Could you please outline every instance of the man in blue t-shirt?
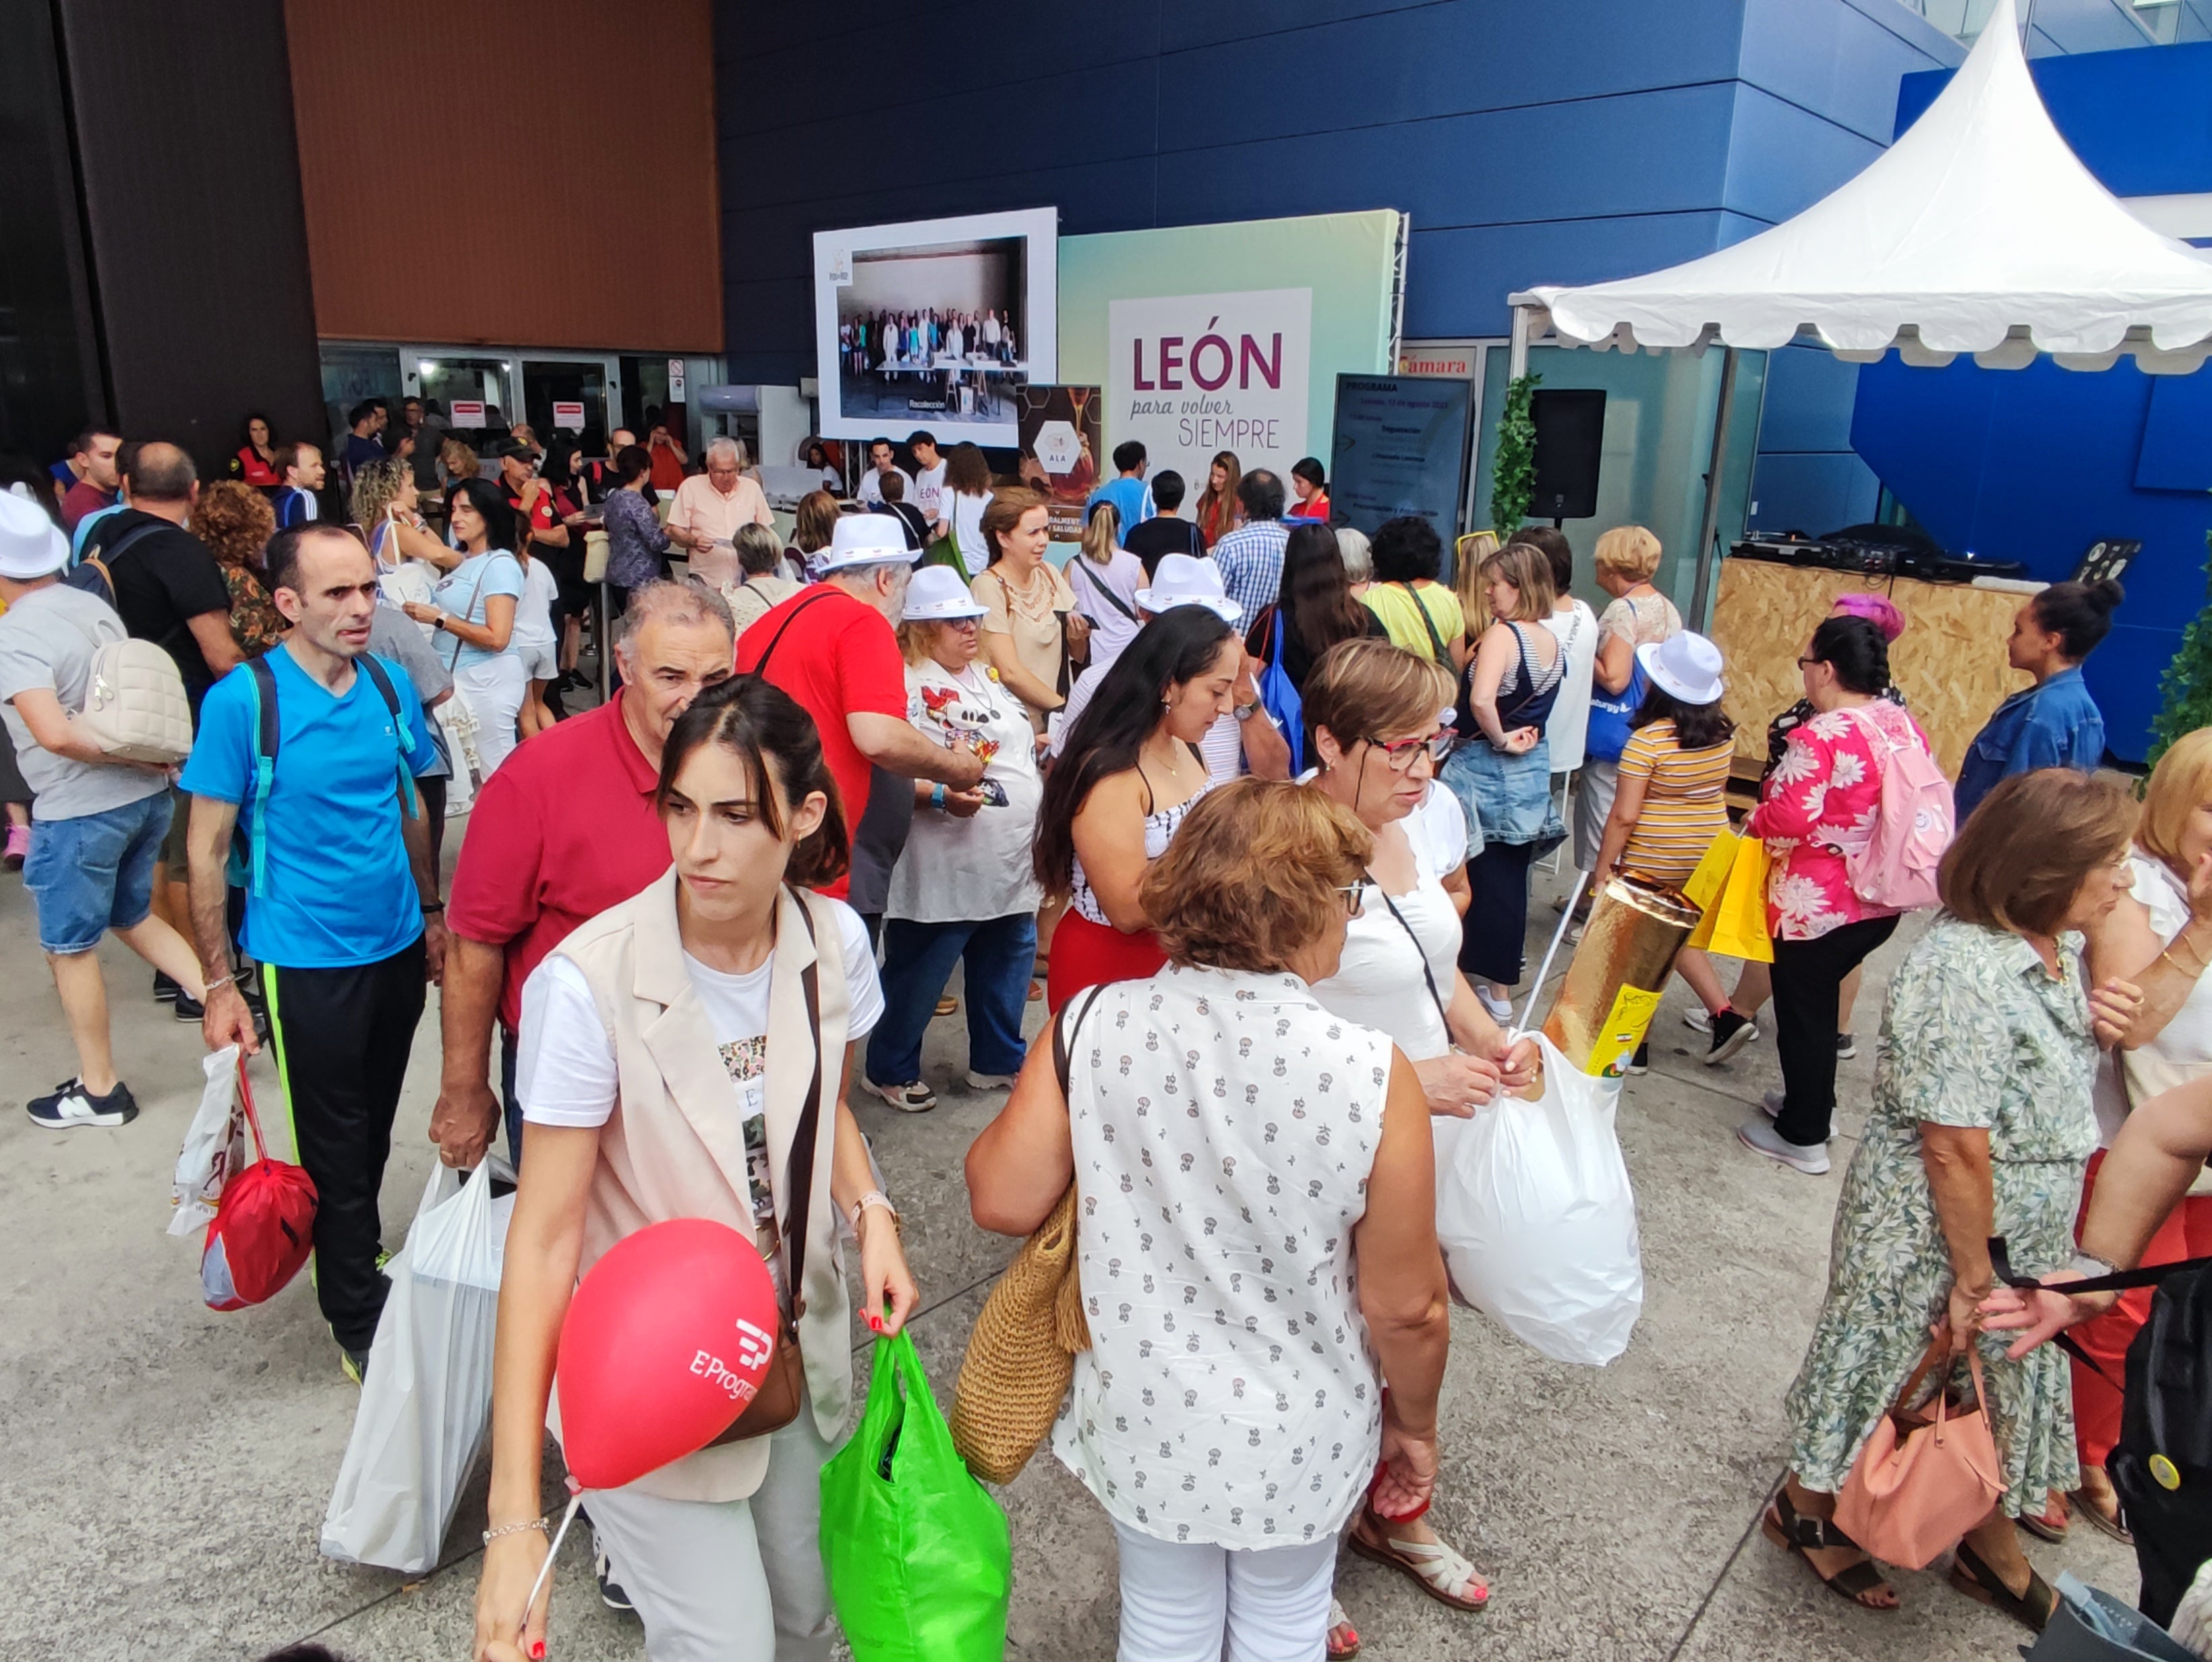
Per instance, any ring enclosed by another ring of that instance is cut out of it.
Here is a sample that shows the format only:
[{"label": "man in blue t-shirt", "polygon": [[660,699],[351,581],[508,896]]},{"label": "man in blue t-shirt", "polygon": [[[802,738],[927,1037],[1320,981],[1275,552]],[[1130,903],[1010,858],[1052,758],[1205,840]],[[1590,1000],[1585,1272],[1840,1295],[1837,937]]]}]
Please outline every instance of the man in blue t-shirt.
[{"label": "man in blue t-shirt", "polygon": [[[403,668],[366,653],[377,595],[375,565],[360,542],[337,527],[308,526],[277,533],[264,555],[273,601],[293,628],[283,645],[218,681],[204,701],[195,746],[179,783],[192,800],[188,844],[193,935],[207,977],[204,1031],[210,1050],[237,1043],[248,1055],[258,1050],[252,1016],[234,982],[226,921],[228,858],[237,827],[252,845],[242,947],[258,965],[300,1156],[319,1196],[313,1231],[318,1300],[355,1378],[365,1368],[388,1284],[377,1266],[381,1241],[378,1196],[413,1034],[445,953],[443,916],[415,777],[438,764],[419,699]],[[263,764],[263,700],[273,692],[277,728],[264,801],[257,783]]]},{"label": "man in blue t-shirt", "polygon": [[1085,502],[1086,522],[1092,505],[1102,500],[1112,502],[1119,519],[1119,531],[1125,545],[1127,532],[1154,516],[1156,510],[1152,494],[1144,478],[1149,462],[1146,447],[1139,441],[1126,441],[1115,447],[1112,458],[1118,477],[1095,488]]}]

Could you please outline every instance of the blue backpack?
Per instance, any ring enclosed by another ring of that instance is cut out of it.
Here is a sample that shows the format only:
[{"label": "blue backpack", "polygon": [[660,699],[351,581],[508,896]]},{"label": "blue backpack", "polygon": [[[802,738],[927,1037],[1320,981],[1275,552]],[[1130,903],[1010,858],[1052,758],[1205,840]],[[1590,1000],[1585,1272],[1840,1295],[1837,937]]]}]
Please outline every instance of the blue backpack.
[{"label": "blue backpack", "polygon": [[1273,608],[1272,656],[1258,678],[1257,687],[1262,706],[1278,723],[1289,746],[1291,775],[1295,777],[1304,770],[1304,734],[1302,696],[1284,667],[1284,624],[1279,606]]}]

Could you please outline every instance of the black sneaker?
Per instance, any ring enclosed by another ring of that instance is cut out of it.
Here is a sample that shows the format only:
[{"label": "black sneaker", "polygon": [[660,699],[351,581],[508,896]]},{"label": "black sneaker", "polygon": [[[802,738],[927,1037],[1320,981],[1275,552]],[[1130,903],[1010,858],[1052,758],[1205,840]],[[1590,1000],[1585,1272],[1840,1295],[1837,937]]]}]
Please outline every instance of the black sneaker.
[{"label": "black sneaker", "polygon": [[600,1536],[595,1528],[592,1532],[592,1550],[594,1571],[601,1598],[607,1608],[620,1612],[632,1612],[634,1606],[625,1591],[613,1578],[611,1559]]},{"label": "black sneaker", "polygon": [[181,1023],[198,1024],[203,1020],[205,1012],[204,1004],[200,1001],[193,999],[179,989],[173,996],[173,1005],[175,1020]]},{"label": "black sneaker", "polygon": [[1854,1059],[1857,1054],[1854,1034],[1848,1032],[1840,1032],[1837,1035],[1836,1053],[1839,1060]]},{"label": "black sneaker", "polygon": [[1704,1065],[1713,1066],[1728,1061],[1741,1050],[1756,1034],[1756,1027],[1750,1020],[1729,1008],[1711,1017],[1711,1040],[1708,1051],[1701,1060]]},{"label": "black sneaker", "polygon": [[58,1130],[82,1127],[118,1127],[127,1123],[137,1116],[138,1107],[127,1086],[120,1081],[106,1095],[91,1094],[80,1079],[73,1079],[58,1086],[52,1093],[30,1100],[26,1109],[33,1121],[43,1128]]},{"label": "black sneaker", "polygon": [[153,980],[153,996],[159,1002],[173,1002],[179,996],[180,986],[176,980],[156,970]]},{"label": "black sneaker", "polygon": [[1649,1039],[1639,1044],[1624,1070],[1626,1075],[1637,1075],[1646,1074],[1649,1070]]},{"label": "black sneaker", "polygon": [[366,1348],[357,1350],[341,1346],[342,1359],[341,1365],[345,1376],[357,1385],[362,1385],[370,1365],[371,1352]]}]

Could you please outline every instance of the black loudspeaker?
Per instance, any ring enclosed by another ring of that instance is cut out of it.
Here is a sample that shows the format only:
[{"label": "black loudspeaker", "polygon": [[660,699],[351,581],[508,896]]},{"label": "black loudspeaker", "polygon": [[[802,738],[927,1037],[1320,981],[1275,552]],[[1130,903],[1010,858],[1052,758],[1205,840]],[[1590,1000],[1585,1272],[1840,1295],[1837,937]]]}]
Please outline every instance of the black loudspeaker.
[{"label": "black loudspeaker", "polygon": [[1596,514],[1607,393],[1602,390],[1539,390],[1532,394],[1532,415],[1535,433],[1534,495],[1528,509],[1529,518],[1558,520],[1591,517]]}]

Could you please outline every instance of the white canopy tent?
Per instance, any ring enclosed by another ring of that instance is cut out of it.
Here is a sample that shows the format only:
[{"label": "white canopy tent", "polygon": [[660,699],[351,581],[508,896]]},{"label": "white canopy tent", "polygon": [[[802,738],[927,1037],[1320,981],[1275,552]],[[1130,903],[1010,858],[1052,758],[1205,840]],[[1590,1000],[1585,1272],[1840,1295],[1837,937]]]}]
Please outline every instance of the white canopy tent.
[{"label": "white canopy tent", "polygon": [[1702,618],[1718,511],[1720,472],[1732,409],[1737,349],[1778,349],[1805,335],[1849,362],[1875,362],[1893,346],[1906,363],[1939,368],[1965,352],[1986,368],[2020,368],[2045,352],[2069,369],[2105,369],[2129,353],[2146,373],[2194,373],[2212,352],[2212,264],[2188,245],[2147,227],[2089,174],[2055,129],[2031,79],[2017,35],[2013,0],[2000,0],[1965,64],[1919,120],[1859,174],[1797,216],[1731,247],[1653,274],[1571,288],[1543,285],[1513,295],[1512,376],[1525,374],[1529,343],[1549,331],[1561,344],[1630,350],[1726,349],[1698,560],[1696,613]]}]

